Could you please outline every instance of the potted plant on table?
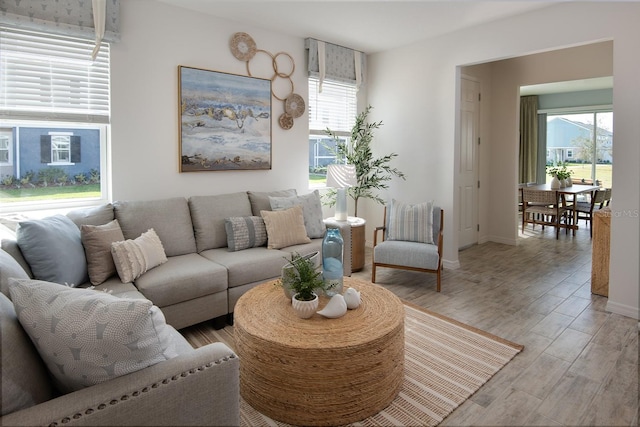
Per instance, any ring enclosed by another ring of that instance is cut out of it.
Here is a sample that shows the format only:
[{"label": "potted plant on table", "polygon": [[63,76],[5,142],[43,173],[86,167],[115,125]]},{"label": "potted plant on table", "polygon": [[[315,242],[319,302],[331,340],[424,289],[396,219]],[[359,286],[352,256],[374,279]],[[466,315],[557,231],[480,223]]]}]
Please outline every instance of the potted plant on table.
[{"label": "potted plant on table", "polygon": [[322,277],[322,272],[317,269],[317,265],[314,261],[313,256],[303,256],[294,252],[288,260],[289,264],[283,268],[282,277],[278,284],[282,286],[285,290],[285,295],[290,289],[292,304],[294,309],[300,318],[309,318],[314,314],[318,307],[319,299],[317,293],[325,289],[325,284]]}]

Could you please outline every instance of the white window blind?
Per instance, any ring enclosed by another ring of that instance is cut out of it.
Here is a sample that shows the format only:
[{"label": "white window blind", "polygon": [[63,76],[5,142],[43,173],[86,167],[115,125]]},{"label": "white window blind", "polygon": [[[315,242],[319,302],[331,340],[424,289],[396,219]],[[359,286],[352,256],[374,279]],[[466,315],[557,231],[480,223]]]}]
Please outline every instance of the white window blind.
[{"label": "white window blind", "polygon": [[69,121],[95,123],[109,123],[109,45],[103,42],[95,61],[91,61],[91,54],[95,45],[94,41],[55,36],[0,27],[0,119],[16,119]]},{"label": "white window blind", "polygon": [[311,134],[319,134],[323,135],[327,127],[338,134],[349,135],[354,124],[357,111],[357,90],[355,84],[342,83],[325,79],[322,86],[322,92],[319,94],[319,79],[314,76],[309,76],[309,128]]}]

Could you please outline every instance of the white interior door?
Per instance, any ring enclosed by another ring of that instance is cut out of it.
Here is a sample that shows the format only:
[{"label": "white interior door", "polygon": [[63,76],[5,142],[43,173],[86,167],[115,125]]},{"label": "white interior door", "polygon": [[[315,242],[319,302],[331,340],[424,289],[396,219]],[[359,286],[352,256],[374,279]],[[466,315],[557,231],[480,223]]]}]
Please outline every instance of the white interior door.
[{"label": "white interior door", "polygon": [[479,231],[478,214],[478,190],[479,184],[478,157],[480,101],[480,83],[463,77],[461,81],[460,150],[459,177],[459,204],[460,208],[459,223],[459,248],[463,248],[477,243]]}]

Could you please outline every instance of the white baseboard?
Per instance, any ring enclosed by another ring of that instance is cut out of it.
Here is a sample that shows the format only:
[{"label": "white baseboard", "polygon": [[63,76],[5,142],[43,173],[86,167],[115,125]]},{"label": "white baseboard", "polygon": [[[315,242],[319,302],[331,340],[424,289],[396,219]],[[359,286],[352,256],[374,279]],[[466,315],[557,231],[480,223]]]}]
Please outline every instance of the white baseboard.
[{"label": "white baseboard", "polygon": [[452,269],[456,269],[460,268],[460,264],[458,260],[454,261],[450,261],[445,259],[443,259],[443,268]]},{"label": "white baseboard", "polygon": [[606,310],[616,314],[618,314],[640,320],[640,308],[619,303],[613,302],[609,300],[607,303]]},{"label": "white baseboard", "polygon": [[492,236],[491,235],[487,236],[484,236],[480,237],[478,243],[480,244],[488,242],[494,242],[509,245],[516,246],[517,244],[517,239],[513,239],[496,236]]}]

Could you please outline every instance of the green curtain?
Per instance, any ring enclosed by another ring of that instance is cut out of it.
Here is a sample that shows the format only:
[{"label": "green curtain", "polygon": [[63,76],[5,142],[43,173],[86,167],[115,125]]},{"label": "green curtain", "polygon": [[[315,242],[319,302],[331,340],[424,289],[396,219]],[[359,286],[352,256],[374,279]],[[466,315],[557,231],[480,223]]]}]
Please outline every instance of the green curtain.
[{"label": "green curtain", "polygon": [[519,183],[537,182],[538,137],[538,97],[535,95],[532,96],[524,96],[520,98],[520,134],[519,157]]}]

